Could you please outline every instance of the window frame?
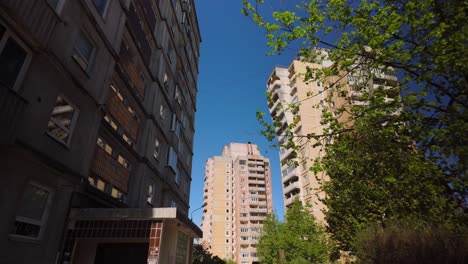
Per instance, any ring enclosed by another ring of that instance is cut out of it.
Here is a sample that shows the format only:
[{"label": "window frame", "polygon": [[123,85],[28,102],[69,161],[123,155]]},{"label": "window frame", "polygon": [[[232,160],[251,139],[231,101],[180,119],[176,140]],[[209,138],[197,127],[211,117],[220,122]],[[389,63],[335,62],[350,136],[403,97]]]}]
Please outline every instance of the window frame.
[{"label": "window frame", "polygon": [[[67,97],[62,94],[60,94],[56,97],[52,111],[53,111],[54,108],[56,103],[57,98],[60,97],[66,102],[74,109],[74,113],[72,119],[70,123],[70,128],[68,131],[69,135],[67,141],[65,142],[60,139],[53,134],[53,133],[49,131],[48,127],[47,126],[46,133],[46,134],[56,141],[66,146],[66,147],[70,147],[71,143],[71,139],[72,139],[77,122],[79,114],[80,111],[78,107],[70,101]],[[61,126],[62,125],[57,124],[54,122],[54,124],[58,126],[62,129],[67,130]],[[52,113],[51,111],[47,124],[50,120],[51,121]]]},{"label": "window frame", "polygon": [[161,156],[161,143],[159,139],[159,137],[158,139],[156,136],[155,141],[153,152],[153,156],[158,162]]},{"label": "window frame", "polygon": [[[31,181],[26,184],[43,190],[48,192],[47,201],[40,221],[17,215],[20,204],[18,204],[15,215],[15,222],[19,221],[20,222],[29,224],[33,225],[37,225],[41,228],[37,237],[33,237],[14,233],[10,233],[9,236],[15,238],[27,239],[29,240],[38,241],[42,240],[45,231],[47,227],[47,223],[50,213],[53,201],[54,192],[52,188],[45,186],[34,181]],[[26,187],[25,187],[22,193],[21,200],[23,198]]]},{"label": "window frame", "polygon": [[[90,56],[89,61],[85,59],[84,55],[81,54],[76,45],[77,41],[75,41],[75,45],[73,47],[73,53],[71,57],[72,57],[82,70],[88,74],[90,73],[90,69],[94,64],[97,52],[97,48],[95,43],[89,35],[84,30],[80,28],[79,32],[78,30],[77,38],[74,40],[78,40],[78,37],[82,36],[86,38],[88,40],[92,47],[92,51]],[[85,64],[87,65],[82,65]]]},{"label": "window frame", "polygon": [[[155,190],[155,185],[154,183],[150,183],[148,186],[147,193],[147,197],[146,201],[149,205],[153,205],[154,204]],[[150,189],[151,187],[151,191],[150,193]]]},{"label": "window frame", "polygon": [[30,48],[22,41],[4,24],[0,23],[5,29],[5,30],[2,37],[1,35],[0,42],[0,54],[2,53],[9,38],[13,39],[26,53],[26,57],[21,68],[16,77],[15,84],[11,87],[6,87],[15,91],[19,91],[19,87],[22,83],[24,79],[32,59],[32,52]]}]

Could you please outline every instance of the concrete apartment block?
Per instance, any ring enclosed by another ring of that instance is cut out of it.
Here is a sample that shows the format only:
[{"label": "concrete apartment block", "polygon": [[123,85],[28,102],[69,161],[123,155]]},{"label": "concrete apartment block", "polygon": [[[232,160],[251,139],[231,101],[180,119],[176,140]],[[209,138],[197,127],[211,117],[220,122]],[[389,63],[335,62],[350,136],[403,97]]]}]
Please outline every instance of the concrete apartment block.
[{"label": "concrete apartment block", "polygon": [[0,221],[0,263],[191,263],[191,250],[193,238],[202,236],[201,230],[188,219],[197,83],[200,37],[196,12],[193,0],[156,1],[151,0],[5,0],[0,2],[0,145],[0,165],[3,169],[0,187],[0,207],[2,214]]},{"label": "concrete apartment block", "polygon": [[210,246],[209,251],[223,259],[231,259],[240,264],[258,263],[256,248],[257,243],[263,228],[263,222],[267,215],[272,213],[273,208],[271,192],[271,183],[270,164],[268,159],[261,156],[257,146],[250,142],[246,144],[240,143],[230,143],[224,147],[221,156],[215,156],[207,160],[205,165],[204,210],[201,229],[203,230],[203,244]]},{"label": "concrete apartment block", "polygon": [[[315,142],[306,139],[306,135],[313,133],[320,136],[327,124],[321,124],[322,112],[325,106],[332,111],[347,105],[348,101],[343,98],[329,92],[327,88],[331,83],[336,83],[349,93],[352,99],[352,104],[365,104],[360,98],[361,93],[354,88],[357,83],[366,79],[365,86],[372,90],[380,86],[389,87],[398,81],[393,74],[384,74],[380,69],[372,69],[373,76],[364,76],[355,72],[342,75],[346,77],[332,76],[316,81],[304,81],[304,75],[308,67],[312,69],[320,69],[331,66],[332,62],[326,59],[327,51],[318,48],[314,51],[326,56],[324,60],[316,63],[299,60],[293,60],[288,68],[276,67],[268,79],[267,84],[267,91],[272,99],[268,105],[271,117],[281,122],[281,127],[275,129],[280,144],[286,144],[290,138],[284,132],[289,125],[294,124],[293,135],[293,142],[301,148],[296,152],[297,156],[293,157],[293,149],[280,147],[280,158],[284,205],[287,209],[296,197],[305,205],[310,205],[309,209],[318,221],[324,223],[324,212],[326,208],[321,201],[325,196],[325,192],[320,191],[321,184],[328,180],[326,173],[315,174],[309,170],[315,158],[320,157],[324,154],[319,147],[314,147]],[[353,126],[348,114],[344,112],[338,120],[348,126]],[[332,98],[328,103],[326,98]],[[294,160],[299,165],[294,164]]]}]

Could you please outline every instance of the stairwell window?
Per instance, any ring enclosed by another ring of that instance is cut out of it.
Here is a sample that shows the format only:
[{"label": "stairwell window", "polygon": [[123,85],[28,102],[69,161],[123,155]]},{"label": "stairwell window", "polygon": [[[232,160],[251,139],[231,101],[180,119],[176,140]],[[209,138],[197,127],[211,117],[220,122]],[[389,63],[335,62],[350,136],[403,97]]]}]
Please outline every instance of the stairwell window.
[{"label": "stairwell window", "polygon": [[5,86],[12,89],[17,90],[19,84],[19,80],[21,80],[26,72],[27,67],[30,61],[30,51],[21,43],[14,38],[10,31],[0,24],[0,85]]},{"label": "stairwell window", "polygon": [[28,183],[26,187],[19,205],[12,233],[13,236],[31,238],[39,240],[44,231],[51,203],[52,193],[50,189],[33,183]]},{"label": "stairwell window", "polygon": [[96,49],[89,38],[83,32],[79,32],[78,38],[75,43],[75,48],[73,56],[72,56],[84,71],[88,72],[91,65],[93,61],[95,55]]},{"label": "stairwell window", "polygon": [[68,146],[70,142],[72,135],[78,116],[79,109],[70,102],[62,95],[57,97],[50,119],[48,123],[47,130],[47,134],[56,140]]}]

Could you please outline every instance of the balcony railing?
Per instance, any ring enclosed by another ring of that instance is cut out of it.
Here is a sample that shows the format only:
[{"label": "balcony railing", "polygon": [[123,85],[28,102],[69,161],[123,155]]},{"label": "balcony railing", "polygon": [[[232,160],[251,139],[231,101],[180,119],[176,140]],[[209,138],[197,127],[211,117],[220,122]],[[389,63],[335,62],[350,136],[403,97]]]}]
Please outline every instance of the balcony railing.
[{"label": "balcony railing", "polygon": [[8,144],[13,143],[16,133],[16,127],[22,115],[27,104],[26,100],[25,100],[12,90],[4,86],[0,82],[0,124],[2,124],[2,129],[0,129],[0,144]]}]

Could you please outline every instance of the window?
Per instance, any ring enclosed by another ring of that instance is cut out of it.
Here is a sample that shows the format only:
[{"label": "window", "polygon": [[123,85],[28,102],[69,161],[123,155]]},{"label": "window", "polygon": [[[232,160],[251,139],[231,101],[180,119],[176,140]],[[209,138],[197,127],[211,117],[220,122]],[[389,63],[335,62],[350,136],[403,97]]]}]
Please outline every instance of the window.
[{"label": "window", "polygon": [[80,33],[76,42],[75,47],[75,51],[73,55],[73,57],[83,70],[88,71],[89,67],[92,62],[95,52],[95,48],[92,43],[88,38],[83,32],[80,32]]},{"label": "window", "polygon": [[69,145],[72,134],[78,115],[78,109],[70,103],[61,95],[57,97],[50,119],[48,123],[47,132],[50,135],[55,139],[67,145]]},{"label": "window", "polygon": [[160,155],[161,147],[160,143],[158,139],[157,140],[156,138],[155,143],[153,154],[153,157],[157,160],[158,160]]},{"label": "window", "polygon": [[18,85],[18,82],[24,74],[30,59],[29,52],[18,42],[14,39],[6,28],[0,25],[0,84],[12,89],[16,89]]},{"label": "window", "polygon": [[47,0],[47,1],[52,8],[58,13],[60,12],[64,5],[65,1],[66,0]]},{"label": "window", "polygon": [[169,43],[167,52],[167,56],[169,60],[169,63],[172,64],[172,57],[173,49],[171,44]]},{"label": "window", "polygon": [[98,137],[97,141],[97,145],[103,149],[110,155],[112,155],[112,152],[113,150],[111,146],[105,142],[104,141],[102,138]]},{"label": "window", "polygon": [[127,169],[131,168],[130,167],[129,163],[126,158],[125,158],[121,155],[119,154],[117,157],[117,161],[123,166]]},{"label": "window", "polygon": [[176,101],[177,101],[180,106],[182,103],[182,99],[181,92],[179,86],[180,85],[176,85],[175,96],[174,96]]},{"label": "window", "polygon": [[93,0],[93,2],[97,10],[101,16],[104,16],[105,13],[108,5],[109,0]]},{"label": "window", "polygon": [[169,82],[167,73],[164,74],[163,84],[166,90],[170,89],[169,88]]},{"label": "window", "polygon": [[175,173],[177,169],[177,155],[172,146],[171,148],[170,146],[168,154],[167,162],[166,166],[169,166]]},{"label": "window", "polygon": [[177,204],[176,203],[174,200],[171,200],[171,202],[170,207],[171,207],[175,208]]},{"label": "window", "polygon": [[175,133],[177,137],[178,138],[179,138],[180,130],[180,122],[179,122],[175,113],[172,114],[171,127],[171,131],[175,132]]},{"label": "window", "polygon": [[51,193],[48,189],[35,184],[29,183],[26,187],[18,209],[12,234],[24,237],[39,239],[45,228],[45,225],[51,201]]},{"label": "window", "polygon": [[148,187],[147,201],[149,204],[153,204],[154,191],[154,187],[151,183]]},{"label": "window", "polygon": [[164,120],[165,118],[166,113],[166,109],[163,104],[161,104],[159,113],[161,118]]},{"label": "window", "polygon": [[179,175],[179,170],[176,166],[175,171],[175,182],[178,186],[179,185],[180,173]]},{"label": "window", "polygon": [[111,197],[118,199],[122,199],[124,196],[124,194],[120,191],[117,189],[113,187],[111,189],[111,194],[110,192]]}]

